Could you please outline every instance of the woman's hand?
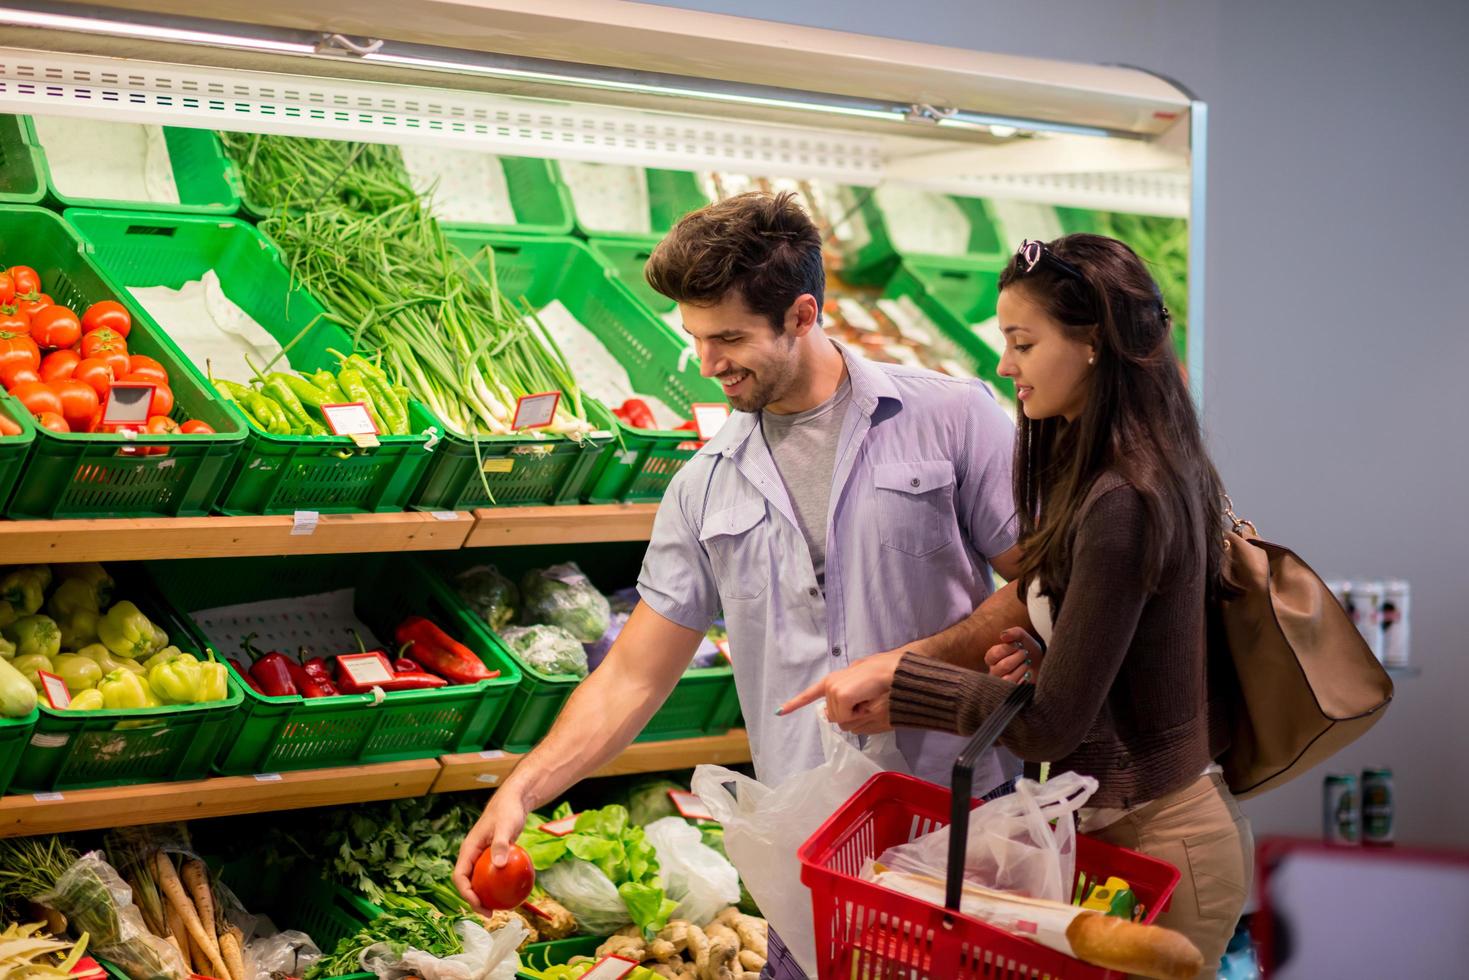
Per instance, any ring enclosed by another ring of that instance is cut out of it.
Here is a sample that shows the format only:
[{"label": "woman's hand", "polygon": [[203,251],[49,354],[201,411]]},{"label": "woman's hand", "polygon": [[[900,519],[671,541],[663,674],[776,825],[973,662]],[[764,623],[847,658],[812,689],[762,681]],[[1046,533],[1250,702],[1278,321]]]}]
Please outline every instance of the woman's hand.
[{"label": "woman's hand", "polygon": [[828,720],[849,732],[861,735],[870,735],[891,730],[889,711],[889,698],[894,676],[904,651],[895,651],[870,656],[847,668],[830,674],[782,706],[778,714],[783,716],[816,701],[826,699]]},{"label": "woman's hand", "polygon": [[1000,677],[1013,683],[1033,683],[1037,677],[1044,655],[1039,642],[1024,629],[1012,626],[1001,633],[1002,642],[990,648],[984,658],[991,675]]}]

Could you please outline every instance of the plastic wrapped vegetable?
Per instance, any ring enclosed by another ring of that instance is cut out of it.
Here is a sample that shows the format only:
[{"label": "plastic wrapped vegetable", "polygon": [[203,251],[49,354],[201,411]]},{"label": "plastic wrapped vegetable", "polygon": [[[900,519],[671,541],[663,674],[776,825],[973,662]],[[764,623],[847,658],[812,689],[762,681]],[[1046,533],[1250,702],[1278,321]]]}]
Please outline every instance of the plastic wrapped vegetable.
[{"label": "plastic wrapped vegetable", "polygon": [[515,620],[520,604],[520,594],[514,583],[507,578],[493,565],[480,565],[466,570],[455,577],[455,586],[460,597],[496,631],[501,631]]},{"label": "plastic wrapped vegetable", "polygon": [[657,778],[637,783],[627,792],[626,803],[630,821],[635,825],[646,826],[663,818],[680,815],[668,794],[672,791],[688,791],[688,787],[667,779]]},{"label": "plastic wrapped vegetable", "polygon": [[183,980],[191,975],[178,950],[166,940],[153,936],[146,927],[141,910],[132,901],[131,888],[98,851],[82,857],[61,876],[50,893],[37,897],[37,901],[62,913],[76,931],[88,933],[91,950],[122,968],[132,977]]},{"label": "plastic wrapped vegetable", "polygon": [[501,634],[512,649],[531,667],[543,673],[586,677],[589,671],[585,649],[575,636],[558,626],[535,625],[526,627],[511,627]]},{"label": "plastic wrapped vegetable", "polygon": [[610,625],[611,611],[607,598],[600,593],[575,563],[565,563],[527,573],[521,583],[522,602],[521,621],[523,625],[541,624],[562,627],[581,643],[595,643],[606,633]]}]

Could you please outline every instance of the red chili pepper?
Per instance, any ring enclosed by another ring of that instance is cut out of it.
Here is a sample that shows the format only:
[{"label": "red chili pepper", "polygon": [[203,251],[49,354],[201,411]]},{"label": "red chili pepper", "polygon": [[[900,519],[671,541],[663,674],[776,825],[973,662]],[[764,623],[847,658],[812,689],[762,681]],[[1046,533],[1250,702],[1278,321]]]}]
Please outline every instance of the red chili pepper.
[{"label": "red chili pepper", "polygon": [[257,692],[263,694],[264,692],[259,683],[251,674],[247,668],[237,658],[229,658],[228,662],[244,682]]},{"label": "red chili pepper", "polygon": [[321,682],[335,683],[332,664],[325,658],[317,656],[306,659],[302,650],[303,668],[308,675]]},{"label": "red chili pepper", "polygon": [[393,661],[393,668],[395,673],[405,673],[420,672],[423,670],[422,666],[412,659],[405,656],[401,656]]},{"label": "red chili pepper", "polygon": [[621,416],[631,427],[643,429],[654,429],[658,428],[656,420],[650,408],[644,400],[637,398],[629,398],[624,401],[621,407]]},{"label": "red chili pepper", "polygon": [[399,624],[395,632],[395,640],[401,645],[411,644],[414,658],[426,668],[457,684],[470,684],[500,676],[498,671],[490,671],[481,659],[466,646],[455,640],[434,623],[420,616],[409,616]]},{"label": "red chili pepper", "polygon": [[692,431],[697,432],[698,428],[697,423],[693,420],[689,420],[678,426],[674,431]]},{"label": "red chili pepper", "polygon": [[287,668],[289,672],[291,681],[302,696],[306,698],[315,698],[331,696],[335,696],[338,692],[330,682],[323,683],[306,672],[303,666],[287,660]]},{"label": "red chili pepper", "polygon": [[292,679],[289,668],[295,664],[278,651],[263,654],[251,644],[255,634],[250,634],[243,642],[243,648],[253,661],[249,674],[259,683],[262,693],[272,697],[295,695],[299,693]]},{"label": "red chili pepper", "polygon": [[364,652],[379,659],[383,668],[390,676],[377,682],[364,684],[357,683],[352,676],[351,672],[344,668],[339,671],[341,692],[345,694],[358,694],[371,692],[374,687],[379,688],[386,692],[443,687],[448,683],[445,679],[421,671],[411,672],[393,673],[393,668],[382,650]]}]

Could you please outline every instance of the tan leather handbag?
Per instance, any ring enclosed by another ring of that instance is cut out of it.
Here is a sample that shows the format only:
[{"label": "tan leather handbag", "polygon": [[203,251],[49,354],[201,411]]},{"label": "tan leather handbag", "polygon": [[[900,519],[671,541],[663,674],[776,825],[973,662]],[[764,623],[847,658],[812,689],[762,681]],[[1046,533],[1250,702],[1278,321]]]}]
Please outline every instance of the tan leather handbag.
[{"label": "tan leather handbag", "polygon": [[1212,654],[1232,662],[1239,689],[1232,699],[1232,746],[1218,759],[1233,795],[1245,799],[1279,786],[1322,762],[1369,730],[1384,714],[1393,694],[1393,683],[1329,588],[1302,559],[1288,548],[1260,539],[1253,524],[1238,518],[1226,496],[1226,515],[1233,524],[1225,539],[1224,577],[1239,594],[1216,603],[1211,641]]}]

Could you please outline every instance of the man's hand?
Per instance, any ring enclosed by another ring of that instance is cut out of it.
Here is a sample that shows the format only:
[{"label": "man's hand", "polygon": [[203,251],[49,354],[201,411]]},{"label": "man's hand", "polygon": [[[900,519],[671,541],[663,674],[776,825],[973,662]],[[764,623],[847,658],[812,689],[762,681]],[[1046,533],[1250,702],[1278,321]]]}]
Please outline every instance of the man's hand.
[{"label": "man's hand", "polygon": [[472,888],[473,869],[481,854],[487,849],[491,850],[492,862],[496,868],[503,868],[508,860],[509,848],[518,838],[524,827],[529,810],[520,794],[508,784],[493,794],[485,811],[467,834],[461,847],[453,876],[454,883],[461,896],[481,915],[489,915],[491,911],[484,908]]},{"label": "man's hand", "polygon": [[1033,683],[1038,674],[1044,655],[1039,642],[1028,631],[1015,626],[1001,632],[1001,643],[991,647],[986,653],[984,658],[990,674],[1014,683]]},{"label": "man's hand", "polygon": [[830,674],[782,706],[778,714],[784,715],[822,699],[826,700],[828,720],[849,732],[861,735],[870,735],[891,730],[889,698],[895,672],[904,650],[868,656],[847,668]]}]

